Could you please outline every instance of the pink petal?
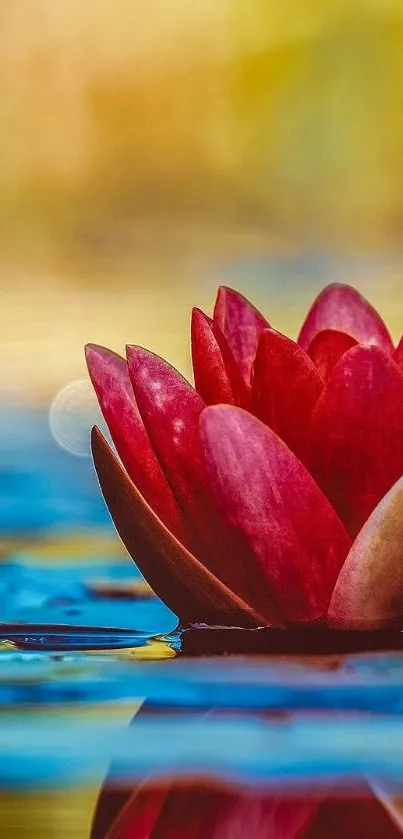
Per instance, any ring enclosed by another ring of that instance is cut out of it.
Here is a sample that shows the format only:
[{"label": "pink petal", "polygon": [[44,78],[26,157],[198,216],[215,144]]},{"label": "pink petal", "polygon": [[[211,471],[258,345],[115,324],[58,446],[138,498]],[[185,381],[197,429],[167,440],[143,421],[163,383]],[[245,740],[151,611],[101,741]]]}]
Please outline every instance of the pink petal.
[{"label": "pink petal", "polygon": [[325,615],[338,574],[350,547],[350,540],[334,511],[304,467],[275,433],[245,411],[231,406],[215,406],[204,409],[201,419],[201,428],[213,492],[229,520],[248,542],[267,579],[267,585],[278,608],[289,622],[313,621]]},{"label": "pink petal", "polygon": [[138,406],[154,449],[181,510],[194,531],[194,553],[220,580],[266,618],[265,623],[279,623],[279,617],[275,615],[270,599],[264,588],[261,573],[246,545],[233,530],[217,508],[211,495],[199,430],[199,419],[204,406],[202,399],[183,377],[163,359],[146,350],[136,347],[127,347],[129,371]]},{"label": "pink petal", "polygon": [[221,352],[231,387],[234,398],[236,404],[248,410],[250,406],[251,396],[251,390],[250,383],[245,381],[239,366],[224,334],[216,322],[204,315],[210,324],[212,330]]},{"label": "pink petal", "polygon": [[213,404],[220,403],[235,404],[235,400],[221,350],[213,329],[213,322],[200,309],[194,308],[192,314],[191,334],[192,350],[192,360],[195,384],[195,388],[206,404]]},{"label": "pink petal", "polygon": [[136,404],[125,359],[110,350],[90,343],[86,348],[86,358],[89,372],[101,409],[115,445],[129,475],[147,502],[170,530],[181,540],[185,540],[185,532],[177,504],[152,448],[142,420]]},{"label": "pink petal", "polygon": [[316,335],[323,330],[333,329],[348,333],[359,342],[370,345],[377,345],[389,353],[393,353],[393,344],[387,328],[377,311],[358,291],[348,285],[337,283],[333,283],[324,288],[312,305],[304,322],[297,342],[306,350]]},{"label": "pink petal", "polygon": [[294,799],[287,796],[277,797],[260,791],[244,792],[210,781],[187,781],[161,784],[147,782],[136,792],[108,835],[108,839],[174,839],[272,839],[299,839],[305,835],[305,828],[310,823],[317,808],[317,804],[314,799]]},{"label": "pink petal", "polygon": [[309,357],[295,342],[273,329],[263,331],[260,338],[254,367],[252,391],[253,412],[285,441],[294,453],[301,457],[305,447],[308,424],[314,407],[323,388],[323,382],[315,366]]},{"label": "pink petal", "polygon": [[402,336],[399,342],[397,347],[394,352],[394,359],[397,364],[399,368],[403,370],[403,336]]},{"label": "pink petal", "polygon": [[332,329],[328,329],[320,332],[315,336],[309,345],[307,352],[310,357],[316,366],[323,380],[326,381],[329,377],[335,365],[347,351],[357,344],[356,339],[344,332]]},{"label": "pink petal", "polygon": [[244,377],[245,381],[249,384],[252,365],[255,357],[261,331],[270,326],[266,320],[256,308],[240,293],[227,287],[219,287],[214,312],[214,319],[224,334]]},{"label": "pink petal", "polygon": [[147,504],[113,453],[99,430],[95,428],[92,435],[92,450],[96,471],[105,500],[120,536],[128,551],[153,589],[178,617],[182,623],[207,623],[219,625],[256,626],[265,622],[252,609],[217,579],[173,536]]},{"label": "pink petal", "polygon": [[312,473],[346,525],[351,535],[355,536],[380,500],[403,473],[403,449],[402,440],[403,418],[403,376],[394,361],[379,348],[356,346],[347,352],[337,364],[313,413],[309,433],[309,441],[306,462]]},{"label": "pink petal", "polygon": [[379,504],[364,525],[354,543],[342,568],[333,593],[328,614],[328,621],[332,626],[345,629],[374,629],[392,624],[403,617],[403,479],[401,477]]}]

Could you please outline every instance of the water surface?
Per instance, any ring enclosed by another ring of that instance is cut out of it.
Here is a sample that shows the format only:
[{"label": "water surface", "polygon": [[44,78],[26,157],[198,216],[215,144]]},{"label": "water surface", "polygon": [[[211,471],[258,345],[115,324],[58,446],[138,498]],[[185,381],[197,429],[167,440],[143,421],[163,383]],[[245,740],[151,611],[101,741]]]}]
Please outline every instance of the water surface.
[{"label": "water surface", "polygon": [[98,792],[107,772],[116,784],[132,785],[148,777],[209,778],[250,789],[280,790],[286,794],[335,783],[347,785],[364,776],[375,788],[398,794],[403,788],[403,656],[396,642],[380,650],[343,652],[334,648],[330,655],[279,653],[256,633],[223,633],[203,629],[180,632],[174,615],[154,596],[117,540],[109,521],[88,459],[75,459],[58,449],[49,434],[45,416],[37,412],[28,417],[3,416],[4,430],[1,444],[0,491],[2,498],[0,590],[0,836],[87,837]]}]

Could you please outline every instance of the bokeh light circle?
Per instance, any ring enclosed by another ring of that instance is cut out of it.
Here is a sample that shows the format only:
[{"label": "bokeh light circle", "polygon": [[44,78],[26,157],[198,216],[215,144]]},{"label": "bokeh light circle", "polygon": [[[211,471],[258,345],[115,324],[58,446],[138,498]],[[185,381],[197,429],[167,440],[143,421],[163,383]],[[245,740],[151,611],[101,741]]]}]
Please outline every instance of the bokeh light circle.
[{"label": "bokeh light circle", "polygon": [[90,444],[90,433],[93,425],[99,426],[104,433],[106,429],[91,382],[86,379],[74,381],[65,386],[55,397],[50,408],[49,417],[50,429],[55,440],[62,448],[74,455],[81,457],[89,457],[91,453]]}]

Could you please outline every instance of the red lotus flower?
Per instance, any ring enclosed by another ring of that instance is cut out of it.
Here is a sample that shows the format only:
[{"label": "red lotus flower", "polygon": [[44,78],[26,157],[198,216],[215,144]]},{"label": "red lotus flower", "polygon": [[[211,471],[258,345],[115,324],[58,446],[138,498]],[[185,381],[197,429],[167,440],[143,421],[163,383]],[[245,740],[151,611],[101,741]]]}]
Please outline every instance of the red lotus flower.
[{"label": "red lotus flower", "polygon": [[196,390],[164,360],[139,346],[128,346],[126,361],[109,350],[92,345],[86,347],[90,375],[122,464],[96,428],[93,434],[93,455],[101,487],[120,536],[151,586],[185,624],[203,623],[249,627],[317,623],[345,629],[369,629],[391,625],[403,616],[403,341],[395,351],[388,330],[374,308],[352,287],[335,284],[324,289],[310,309],[296,343],[272,328],[263,316],[240,294],[224,287],[219,290],[213,320],[195,308],[192,319],[192,354]]},{"label": "red lotus flower", "polygon": [[359,790],[343,796],[333,791],[319,799],[309,796],[297,798],[255,790],[246,792],[227,785],[207,781],[146,782],[137,788],[118,812],[113,815],[111,824],[106,804],[108,789],[103,790],[104,813],[108,815],[102,822],[98,818],[94,824],[92,839],[163,839],[249,839],[334,839],[397,839],[402,835],[399,825],[399,814],[392,811],[391,816],[363,782]]}]

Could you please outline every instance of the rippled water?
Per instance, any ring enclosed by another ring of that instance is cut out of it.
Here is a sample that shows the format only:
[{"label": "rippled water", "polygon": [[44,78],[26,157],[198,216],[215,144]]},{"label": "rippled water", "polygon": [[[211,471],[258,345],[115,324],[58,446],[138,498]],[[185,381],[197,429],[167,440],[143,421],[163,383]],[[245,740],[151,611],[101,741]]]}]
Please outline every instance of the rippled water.
[{"label": "rippled water", "polygon": [[379,639],[383,649],[363,653],[353,638],[347,654],[334,642],[325,656],[311,644],[310,654],[300,655],[301,637],[296,635],[289,649],[279,652],[276,638],[266,633],[198,629],[180,631],[174,615],[153,595],[113,534],[88,460],[73,458],[57,449],[49,434],[44,416],[38,412],[30,417],[9,415],[2,419],[0,489],[2,500],[0,590],[0,836],[88,837],[99,788],[107,771],[115,784],[133,785],[146,777],[205,777],[234,782],[242,787],[273,789],[295,794],[295,790],[365,777],[376,788],[394,797],[403,790],[403,657],[399,632]]}]

